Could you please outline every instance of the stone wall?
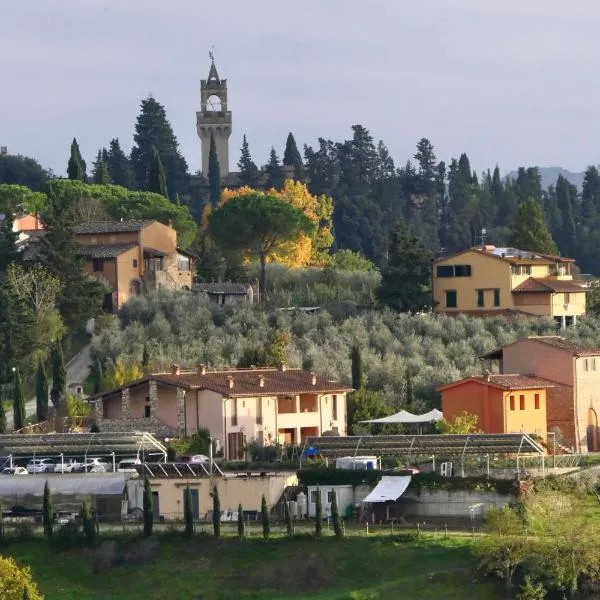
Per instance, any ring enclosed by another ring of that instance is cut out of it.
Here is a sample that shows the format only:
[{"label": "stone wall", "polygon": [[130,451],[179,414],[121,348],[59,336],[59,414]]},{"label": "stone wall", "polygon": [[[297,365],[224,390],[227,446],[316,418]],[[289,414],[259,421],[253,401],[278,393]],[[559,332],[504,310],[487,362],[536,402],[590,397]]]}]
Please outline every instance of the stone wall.
[{"label": "stone wall", "polygon": [[473,509],[473,516],[479,520],[483,517],[484,513],[491,508],[495,507],[499,508],[516,501],[516,496],[500,494],[496,492],[430,490],[422,489],[420,494],[415,491],[407,491],[402,498],[410,501],[406,506],[406,516],[471,518]]},{"label": "stone wall", "polygon": [[136,419],[132,418],[124,419],[97,419],[97,424],[101,432],[124,432],[141,431],[150,433],[159,438],[164,437],[171,437],[183,435],[184,431],[169,427],[157,419],[152,418]]}]

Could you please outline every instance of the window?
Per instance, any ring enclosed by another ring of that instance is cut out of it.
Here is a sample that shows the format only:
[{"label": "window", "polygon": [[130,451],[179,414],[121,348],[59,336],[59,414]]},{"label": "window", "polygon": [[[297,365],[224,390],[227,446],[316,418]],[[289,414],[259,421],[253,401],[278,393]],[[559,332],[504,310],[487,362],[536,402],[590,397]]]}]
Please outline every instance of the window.
[{"label": "window", "polygon": [[446,293],[446,307],[449,308],[456,308],[457,306],[457,294],[456,290],[446,290],[445,295]]},{"label": "window", "polygon": [[133,259],[133,268],[137,268],[138,266],[138,261],[137,259]]},{"label": "window", "polygon": [[595,371],[596,369],[596,360],[595,358],[591,358],[590,361],[591,366],[591,370]]},{"label": "window", "polygon": [[520,410],[525,410],[525,397],[524,395],[520,395],[519,398]]},{"label": "window", "polygon": [[478,307],[484,307],[485,304],[484,299],[484,290],[480,290],[482,289],[478,290],[477,291],[477,303]]},{"label": "window", "polygon": [[564,304],[569,304],[570,302],[570,293],[564,293]]},{"label": "window", "polygon": [[500,289],[494,289],[494,306],[496,307],[500,306]]},{"label": "window", "polygon": [[334,394],[332,397],[332,418],[335,422],[338,418],[337,413],[337,395]]},{"label": "window", "polygon": [[437,277],[443,278],[444,277],[453,277],[454,275],[454,267],[452,266],[437,266]]},{"label": "window", "polygon": [[456,265],[454,268],[455,273],[455,277],[467,277],[471,276],[471,265]]},{"label": "window", "polygon": [[144,412],[144,418],[149,418],[151,417],[151,413],[150,398],[148,395],[145,399]]},{"label": "window", "polygon": [[317,497],[318,490],[311,490],[310,495],[310,500],[311,504],[316,504],[318,495]]},{"label": "window", "polygon": [[539,394],[535,394],[534,397],[534,407],[536,410],[540,408],[540,399]]},{"label": "window", "polygon": [[584,361],[584,371],[586,371],[587,372],[589,368],[588,360],[587,357]]},{"label": "window", "polygon": [[93,271],[96,272],[102,272],[104,269],[104,259],[100,258],[97,258],[93,259]]},{"label": "window", "polygon": [[238,422],[237,405],[237,400],[233,399],[231,422],[232,427],[233,426],[237,426]]},{"label": "window", "polygon": [[181,271],[189,271],[190,269],[190,261],[189,257],[180,254],[177,255],[178,265],[178,270]]},{"label": "window", "polygon": [[512,394],[509,399],[510,401],[510,410],[513,411],[515,410],[515,398]]}]

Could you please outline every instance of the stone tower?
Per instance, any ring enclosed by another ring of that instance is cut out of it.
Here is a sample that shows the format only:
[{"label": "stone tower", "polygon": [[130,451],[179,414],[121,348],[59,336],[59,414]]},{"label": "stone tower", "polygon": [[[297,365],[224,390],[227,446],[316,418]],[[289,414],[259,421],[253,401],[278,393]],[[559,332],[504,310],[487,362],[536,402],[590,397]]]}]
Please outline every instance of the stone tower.
[{"label": "stone tower", "polygon": [[221,178],[229,173],[229,149],[228,144],[232,129],[232,114],[227,109],[227,79],[220,79],[215,65],[213,51],[209,53],[211,60],[211,65],[208,78],[201,81],[201,110],[197,112],[197,132],[202,142],[202,174],[208,176],[208,168],[211,133],[214,137],[220,169]]}]

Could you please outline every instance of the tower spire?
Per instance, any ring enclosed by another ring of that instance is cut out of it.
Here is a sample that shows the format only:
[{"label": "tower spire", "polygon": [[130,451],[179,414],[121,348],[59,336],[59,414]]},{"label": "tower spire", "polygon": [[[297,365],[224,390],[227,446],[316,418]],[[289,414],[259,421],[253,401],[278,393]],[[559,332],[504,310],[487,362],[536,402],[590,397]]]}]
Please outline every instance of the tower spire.
[{"label": "tower spire", "polygon": [[208,79],[207,77],[207,82],[211,83],[212,81],[218,85],[220,84],[220,80],[218,74],[215,64],[214,55],[214,46],[211,46],[211,48],[209,51],[209,57],[211,60],[211,66],[209,72]]}]

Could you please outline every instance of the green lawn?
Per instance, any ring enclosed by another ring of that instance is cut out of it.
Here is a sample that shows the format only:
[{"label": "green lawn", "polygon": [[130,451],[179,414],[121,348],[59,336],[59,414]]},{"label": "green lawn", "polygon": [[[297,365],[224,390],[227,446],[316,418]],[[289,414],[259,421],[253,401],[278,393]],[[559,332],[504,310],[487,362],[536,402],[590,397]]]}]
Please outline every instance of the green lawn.
[{"label": "green lawn", "polygon": [[278,538],[265,542],[256,538],[240,542],[233,538],[196,537],[190,541],[171,535],[155,536],[160,547],[149,565],[137,566],[119,566],[98,574],[93,572],[94,551],[89,549],[55,550],[43,540],[13,542],[2,551],[13,556],[22,564],[28,565],[47,600],[163,600],[167,598],[178,600],[278,599],[307,598],[314,600],[455,599],[502,598],[491,582],[480,581],[473,569],[472,539],[454,535],[447,540],[422,537],[418,540],[408,541],[387,536],[351,537],[339,542],[332,537],[316,540],[310,537]]}]

